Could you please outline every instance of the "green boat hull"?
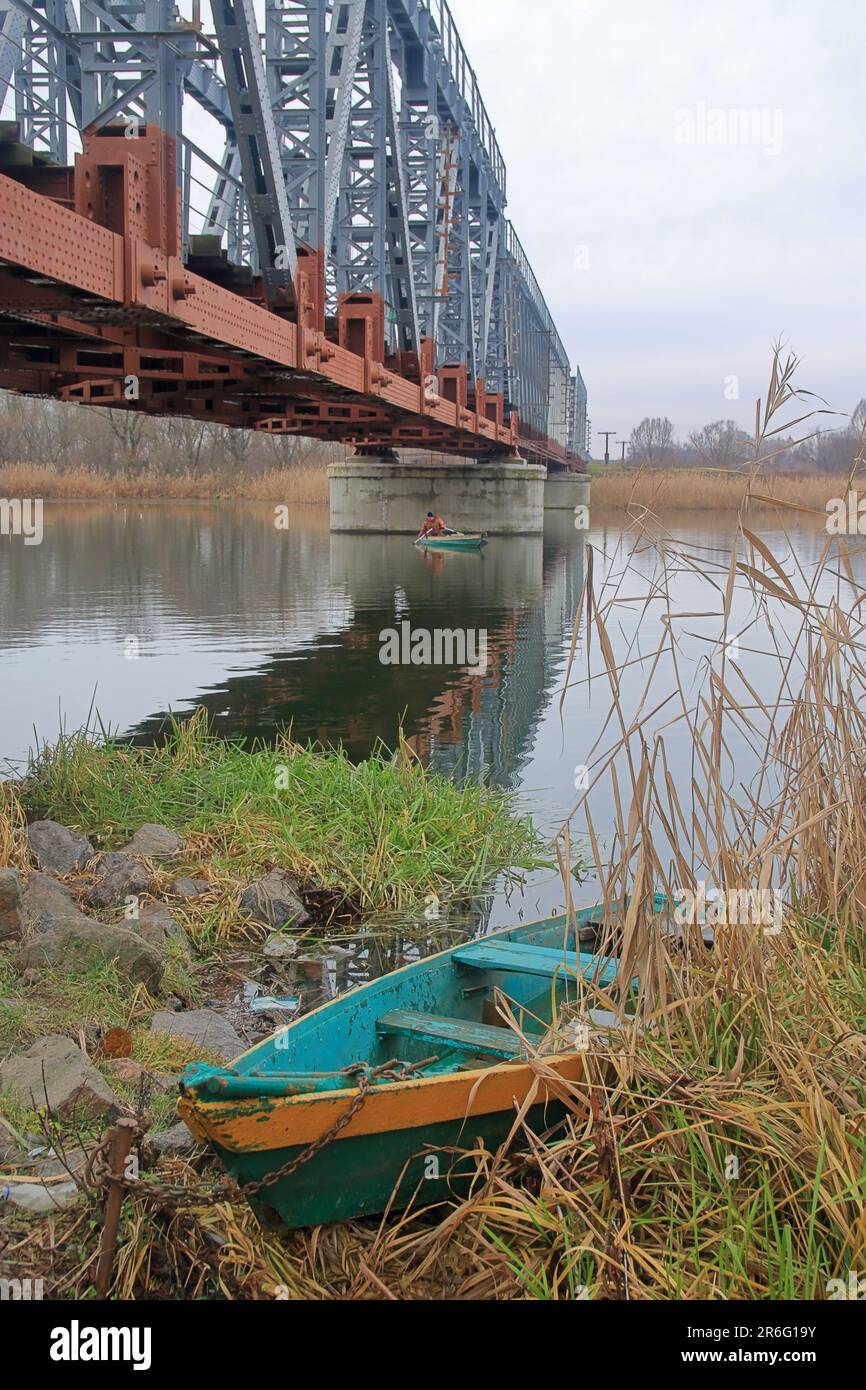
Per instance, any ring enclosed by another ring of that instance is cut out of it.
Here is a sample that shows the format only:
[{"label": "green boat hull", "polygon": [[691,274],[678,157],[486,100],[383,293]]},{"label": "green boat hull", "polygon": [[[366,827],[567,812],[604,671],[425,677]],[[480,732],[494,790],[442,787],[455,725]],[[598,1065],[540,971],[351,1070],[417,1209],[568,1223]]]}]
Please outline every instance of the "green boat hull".
[{"label": "green boat hull", "polygon": [[[390,1207],[397,1211],[411,1205],[421,1208],[466,1197],[478,1172],[479,1147],[494,1155],[507,1141],[516,1116],[508,1111],[414,1129],[350,1138],[327,1146],[289,1177],[279,1180],[250,1201],[262,1224],[274,1230],[281,1226],[296,1229],[378,1215]],[[242,1187],[290,1164],[307,1147],[303,1145],[276,1151],[242,1154],[214,1146],[221,1161]],[[535,1133],[543,1133],[565,1117],[565,1108],[556,1101],[531,1107],[526,1123]]]},{"label": "green boat hull", "polygon": [[479,551],[488,543],[486,537],[478,535],[457,535],[441,537],[428,537],[415,543],[421,548],[439,551],[455,551],[460,552]]}]

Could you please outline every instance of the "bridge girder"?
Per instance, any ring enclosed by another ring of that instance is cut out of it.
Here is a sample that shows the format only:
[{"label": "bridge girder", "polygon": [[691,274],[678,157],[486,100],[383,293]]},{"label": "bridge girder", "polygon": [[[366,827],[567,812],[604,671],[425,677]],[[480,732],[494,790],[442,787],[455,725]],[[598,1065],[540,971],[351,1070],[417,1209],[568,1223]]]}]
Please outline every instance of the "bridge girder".
[{"label": "bridge girder", "polygon": [[[190,18],[180,18],[173,0],[0,0],[0,115],[13,115],[17,128],[5,146],[32,150],[35,169],[28,187],[45,189],[76,149],[93,175],[115,138],[159,133],[178,153],[161,156],[161,176],[177,180],[178,234],[150,250],[178,263],[173,284],[187,324],[197,317],[189,287],[199,275],[212,289],[199,290],[211,348],[237,349],[219,316],[241,320],[255,306],[320,339],[292,370],[321,369],[343,350],[366,359],[361,392],[370,390],[369,360],[392,383],[419,390],[416,430],[436,447],[460,442],[461,412],[509,436],[461,442],[466,452],[514,449],[561,464],[584,449],[576,422],[577,378],[517,234],[506,216],[506,170],[496,136],[446,0],[263,0],[211,0],[212,27],[202,25],[196,0]],[[125,263],[139,254],[125,243],[140,231],[128,206],[93,216],[123,236]],[[223,133],[221,154],[201,148],[196,107]],[[79,383],[48,372],[58,389],[74,396]],[[128,267],[119,300],[135,303],[139,288],[128,283]],[[291,429],[300,417],[294,406],[273,416]],[[130,160],[112,154],[109,167],[132,177]],[[432,413],[455,405],[455,432]],[[4,164],[0,143],[0,178],[29,181]],[[207,207],[194,207],[194,188],[205,187]],[[157,266],[158,285],[173,272]]]}]

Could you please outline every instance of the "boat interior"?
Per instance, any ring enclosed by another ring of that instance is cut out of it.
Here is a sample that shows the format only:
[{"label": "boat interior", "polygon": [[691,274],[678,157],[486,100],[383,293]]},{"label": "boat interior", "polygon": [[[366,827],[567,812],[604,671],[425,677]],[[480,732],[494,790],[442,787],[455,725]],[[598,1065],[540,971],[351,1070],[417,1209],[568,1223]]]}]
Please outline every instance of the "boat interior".
[{"label": "boat interior", "polygon": [[351,1087],[345,1069],[366,1066],[375,1085],[516,1061],[530,1050],[556,1051],[549,1032],[563,1005],[589,998],[589,1007],[598,1001],[588,984],[609,987],[615,979],[619,960],[580,949],[580,939],[593,924],[591,909],[568,921],[564,916],[476,940],[406,968],[324,1006],[258,1045],[228,1069],[190,1067],[185,1085],[214,1099],[303,1094]]}]

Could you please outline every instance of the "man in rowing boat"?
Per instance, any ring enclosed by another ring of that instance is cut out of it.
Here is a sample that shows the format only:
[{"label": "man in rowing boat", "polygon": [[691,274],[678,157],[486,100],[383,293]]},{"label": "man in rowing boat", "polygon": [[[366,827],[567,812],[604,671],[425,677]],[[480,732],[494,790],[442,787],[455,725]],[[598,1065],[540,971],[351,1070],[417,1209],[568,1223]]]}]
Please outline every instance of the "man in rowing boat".
[{"label": "man in rowing boat", "polygon": [[439,537],[451,533],[444,520],[439,515],[432,512],[428,512],[427,517],[419,533],[418,539],[425,539],[429,537]]}]

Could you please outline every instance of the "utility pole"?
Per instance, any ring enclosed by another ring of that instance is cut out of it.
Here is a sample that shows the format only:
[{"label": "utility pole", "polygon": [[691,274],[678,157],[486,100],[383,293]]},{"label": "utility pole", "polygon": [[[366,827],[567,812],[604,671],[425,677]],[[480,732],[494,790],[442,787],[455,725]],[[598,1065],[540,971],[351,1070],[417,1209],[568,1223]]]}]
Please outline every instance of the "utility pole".
[{"label": "utility pole", "polygon": [[610,465],[610,439],[617,436],[615,431],[598,431],[599,435],[605,437],[605,452],[604,461],[606,465]]},{"label": "utility pole", "polygon": [[624,465],[625,459],[627,445],[626,441],[621,441],[622,454],[622,458],[621,460]]}]

